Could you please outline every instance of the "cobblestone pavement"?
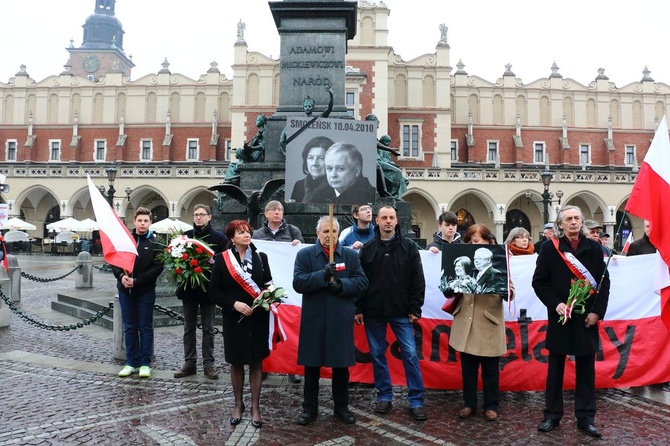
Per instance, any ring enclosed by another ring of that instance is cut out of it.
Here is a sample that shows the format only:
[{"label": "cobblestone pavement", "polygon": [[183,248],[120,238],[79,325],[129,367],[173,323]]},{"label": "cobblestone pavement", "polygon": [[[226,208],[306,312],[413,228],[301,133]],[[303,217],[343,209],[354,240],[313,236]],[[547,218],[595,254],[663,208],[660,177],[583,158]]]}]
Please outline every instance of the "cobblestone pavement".
[{"label": "cobblestone pavement", "polygon": [[[121,379],[115,376],[122,364],[112,359],[113,344],[111,331],[91,326],[70,332],[50,331],[37,328],[12,315],[10,328],[0,328],[0,445],[78,445],[82,444],[185,445],[400,445],[417,444],[468,445],[568,445],[576,444],[669,445],[670,397],[658,387],[625,390],[612,389],[598,391],[597,425],[604,433],[602,440],[593,439],[576,429],[574,421],[567,415],[559,428],[545,435],[536,430],[543,406],[543,392],[502,392],[499,422],[486,422],[481,414],[470,420],[459,420],[456,413],[461,404],[460,392],[428,391],[426,395],[427,422],[417,422],[410,419],[403,388],[397,388],[392,412],[381,416],[372,410],[375,390],[360,385],[351,389],[351,409],[358,419],[356,425],[346,425],[333,418],[329,384],[322,383],[320,418],[310,426],[298,426],[293,421],[300,411],[303,385],[290,384],[285,376],[271,375],[264,383],[262,395],[263,429],[256,429],[251,425],[249,411],[245,412],[242,423],[233,428],[227,421],[232,407],[232,396],[227,367],[219,360],[220,380],[212,381],[198,375],[178,380],[171,375],[182,363],[181,327],[158,328],[156,332],[156,355],[152,378],[141,381],[137,376]],[[47,285],[22,279],[21,307],[47,323],[69,324],[77,319],[49,310],[49,306],[58,291],[74,292],[74,278],[70,277]],[[54,277],[71,270],[75,258],[53,258],[46,256],[19,256],[19,262],[24,271],[40,277]],[[95,270],[94,289],[107,294],[115,286],[112,275]],[[223,358],[222,342],[217,338],[216,357]],[[572,407],[572,396],[567,394],[566,408]]]}]

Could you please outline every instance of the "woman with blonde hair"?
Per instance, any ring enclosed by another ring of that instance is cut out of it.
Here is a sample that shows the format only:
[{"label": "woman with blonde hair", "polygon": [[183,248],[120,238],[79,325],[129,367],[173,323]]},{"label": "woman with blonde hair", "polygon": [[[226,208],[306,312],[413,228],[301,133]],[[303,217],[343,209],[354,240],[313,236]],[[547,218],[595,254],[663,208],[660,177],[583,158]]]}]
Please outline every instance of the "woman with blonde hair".
[{"label": "woman with blonde hair", "polygon": [[510,231],[504,243],[508,246],[509,251],[513,255],[528,255],[534,253],[534,245],[530,241],[530,233],[524,227],[516,227]]}]

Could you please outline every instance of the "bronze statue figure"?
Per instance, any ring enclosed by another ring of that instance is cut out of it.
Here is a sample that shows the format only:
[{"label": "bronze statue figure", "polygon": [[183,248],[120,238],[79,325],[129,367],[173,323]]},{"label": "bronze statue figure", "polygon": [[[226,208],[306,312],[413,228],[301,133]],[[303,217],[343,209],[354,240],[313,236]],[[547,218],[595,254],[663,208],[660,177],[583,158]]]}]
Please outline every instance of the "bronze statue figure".
[{"label": "bronze statue figure", "polygon": [[259,115],[256,119],[256,125],[258,132],[248,143],[244,143],[243,147],[234,149],[237,161],[231,162],[226,170],[224,182],[227,183],[239,185],[240,181],[239,164],[244,163],[263,162],[265,158],[265,147],[264,134],[266,129],[267,117],[263,115]]}]

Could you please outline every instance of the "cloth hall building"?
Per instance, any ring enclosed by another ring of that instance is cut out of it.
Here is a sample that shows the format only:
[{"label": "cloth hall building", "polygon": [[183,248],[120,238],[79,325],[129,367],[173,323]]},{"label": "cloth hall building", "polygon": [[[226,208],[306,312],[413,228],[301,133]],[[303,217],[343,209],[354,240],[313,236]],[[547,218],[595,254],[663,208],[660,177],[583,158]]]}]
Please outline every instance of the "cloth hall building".
[{"label": "cloth hall building", "polygon": [[[378,135],[388,134],[402,155],[396,159],[411,183],[403,199],[412,204],[412,225],[419,238],[430,239],[437,227],[436,218],[444,210],[456,211],[462,229],[475,222],[491,227],[500,242],[512,227],[523,225],[536,237],[544,223],[541,174],[548,167],[552,174],[549,219],[555,219],[558,202],[578,205],[590,219],[599,220],[612,235],[658,123],[668,111],[670,85],[652,80],[646,67],[641,67],[641,80],[617,87],[600,68],[587,86],[563,75],[557,66],[547,67],[547,76],[524,84],[509,67],[501,67],[501,77],[493,82],[468,72],[462,61],[452,61],[445,26],[435,30],[435,42],[427,45],[426,54],[405,61],[388,46],[388,18],[390,11],[384,4],[360,1],[357,10],[358,27],[356,37],[348,43],[345,102],[349,113],[358,120],[373,112],[381,120]],[[85,178],[89,173],[97,185],[107,186],[106,168],[116,166],[114,208],[130,225],[135,207],[150,207],[158,219],[173,217],[189,221],[193,204],[210,202],[216,196],[207,188],[221,182],[232,152],[255,134],[255,119],[259,114],[272,115],[278,105],[280,61],[249,49],[241,32],[230,31],[230,43],[234,48],[232,80],[220,72],[216,62],[196,80],[172,71],[167,58],[156,73],[132,73],[133,63],[124,53],[124,33],[112,0],[95,0],[96,10],[85,20],[82,46],[68,48],[69,59],[63,71],[41,80],[31,79],[29,67],[21,66],[15,76],[0,82],[0,173],[5,174],[11,191],[0,194],[0,202],[8,203],[10,216],[18,216],[37,226],[36,237],[43,237],[46,223],[68,216],[81,220],[93,216]],[[627,215],[623,226],[642,236],[642,221]]]}]

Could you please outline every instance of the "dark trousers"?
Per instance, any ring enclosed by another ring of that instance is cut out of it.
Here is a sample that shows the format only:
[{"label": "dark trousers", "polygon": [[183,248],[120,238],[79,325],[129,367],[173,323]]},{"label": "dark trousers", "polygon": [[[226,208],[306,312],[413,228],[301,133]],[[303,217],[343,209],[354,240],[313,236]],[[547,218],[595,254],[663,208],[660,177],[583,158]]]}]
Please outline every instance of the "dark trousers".
[{"label": "dark trousers", "polygon": [[[316,414],[318,410],[319,380],[321,367],[313,367],[305,366],[304,383],[304,393],[303,410],[312,414]],[[346,366],[342,368],[332,368],[332,391],[335,411],[348,408],[349,395],[348,394],[349,370]]]},{"label": "dark trousers", "polygon": [[184,317],[184,333],[183,337],[185,362],[184,360],[184,366],[188,368],[196,368],[197,360],[197,337],[196,339],[198,310],[200,311],[202,330],[202,355],[204,367],[214,367],[214,323],[216,304],[209,302],[200,302],[196,300],[189,300],[186,298],[182,300]]},{"label": "dark trousers", "polygon": [[463,393],[464,405],[471,408],[475,411],[477,410],[477,388],[479,369],[480,365],[483,385],[483,397],[484,401],[483,410],[498,410],[499,398],[499,363],[500,357],[483,357],[460,352],[463,384]]},{"label": "dark trousers", "polygon": [[[596,410],[595,375],[595,354],[591,355],[575,356],[576,374],[575,405],[575,415],[579,424],[584,425],[593,424]],[[563,383],[566,355],[550,353],[548,359],[548,370],[546,386],[546,407],[543,417],[554,420],[560,420],[564,414],[563,399]]]}]

